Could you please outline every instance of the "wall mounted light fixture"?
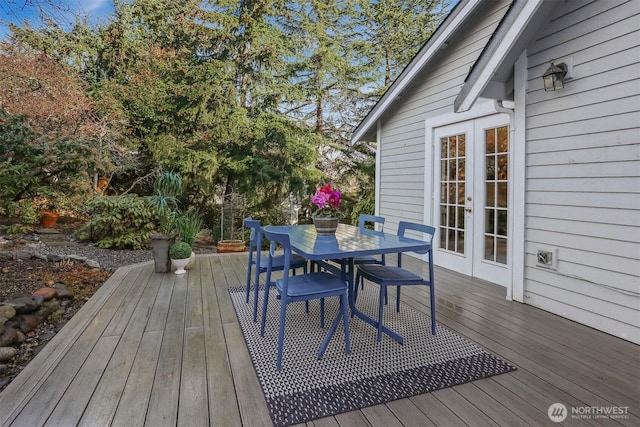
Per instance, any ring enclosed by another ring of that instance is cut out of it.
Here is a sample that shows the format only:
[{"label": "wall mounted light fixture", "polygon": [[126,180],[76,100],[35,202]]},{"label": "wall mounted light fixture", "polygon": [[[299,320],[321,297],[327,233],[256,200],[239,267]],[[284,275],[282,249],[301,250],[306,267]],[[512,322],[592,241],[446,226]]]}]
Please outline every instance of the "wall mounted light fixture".
[{"label": "wall mounted light fixture", "polygon": [[544,87],[545,91],[553,91],[561,89],[564,87],[564,79],[567,73],[568,68],[565,63],[555,64],[552,62],[548,69],[545,72],[543,76]]}]

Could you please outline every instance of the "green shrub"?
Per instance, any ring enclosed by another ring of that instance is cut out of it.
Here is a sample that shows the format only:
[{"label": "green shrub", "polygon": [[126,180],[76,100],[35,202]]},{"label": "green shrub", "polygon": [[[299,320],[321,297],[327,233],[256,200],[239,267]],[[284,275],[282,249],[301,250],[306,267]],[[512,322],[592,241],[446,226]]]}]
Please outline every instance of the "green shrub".
[{"label": "green shrub", "polygon": [[182,181],[181,176],[171,171],[167,171],[158,176],[154,184],[154,192],[152,196],[147,197],[147,205],[155,210],[158,223],[158,231],[163,234],[172,234],[175,229],[175,220],[178,201],[177,197],[182,193]]},{"label": "green shrub", "polygon": [[171,259],[185,259],[190,257],[192,252],[191,246],[187,243],[183,241],[178,241],[171,246],[169,250],[169,254]]},{"label": "green shrub", "polygon": [[155,213],[149,206],[145,198],[132,194],[119,196],[96,196],[89,201],[86,209],[91,219],[75,234],[81,239],[94,241],[99,248],[126,249],[142,249],[146,247],[148,239],[154,227]]},{"label": "green shrub", "polygon": [[181,240],[192,246],[198,233],[199,233],[203,226],[203,221],[198,211],[193,209],[177,214],[175,221],[175,227],[180,236]]}]

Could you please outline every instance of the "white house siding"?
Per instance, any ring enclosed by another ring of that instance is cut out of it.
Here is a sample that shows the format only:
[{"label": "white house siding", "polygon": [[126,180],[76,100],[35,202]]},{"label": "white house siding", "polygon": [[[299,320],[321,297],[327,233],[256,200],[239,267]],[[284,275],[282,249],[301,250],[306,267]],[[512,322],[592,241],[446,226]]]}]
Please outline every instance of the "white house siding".
[{"label": "white house siding", "polygon": [[[640,183],[640,4],[638,0],[623,1],[601,0],[593,2],[571,1],[564,3],[536,41],[528,47],[528,81],[526,123],[526,211],[525,302],[636,343],[640,343]],[[560,62],[573,59],[573,78],[566,81],[565,89],[555,92],[543,92],[541,77],[551,61]],[[557,249],[557,271],[536,266],[536,250],[541,247]]]},{"label": "white house siding", "polygon": [[465,26],[456,34],[447,47],[433,63],[414,80],[414,84],[406,89],[393,106],[386,111],[380,127],[380,173],[378,185],[379,214],[386,218],[385,229],[392,232],[397,229],[397,223],[402,220],[421,222],[424,220],[424,212],[431,195],[426,193],[424,186],[425,172],[425,149],[431,149],[425,146],[425,119],[432,117],[453,112],[453,101],[458,93],[470,68],[478,57],[499,22],[507,11],[510,0],[483,2],[488,19],[475,22]]}]

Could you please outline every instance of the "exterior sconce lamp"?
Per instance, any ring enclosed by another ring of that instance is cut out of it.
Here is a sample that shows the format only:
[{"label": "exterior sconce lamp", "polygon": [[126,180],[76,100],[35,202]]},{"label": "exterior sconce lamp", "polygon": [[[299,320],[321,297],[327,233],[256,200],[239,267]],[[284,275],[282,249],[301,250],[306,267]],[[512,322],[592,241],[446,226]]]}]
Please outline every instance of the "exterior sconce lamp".
[{"label": "exterior sconce lamp", "polygon": [[564,79],[567,73],[568,69],[567,65],[563,63],[556,65],[552,62],[548,69],[546,71],[543,76],[544,88],[545,91],[553,91],[561,89],[564,87]]}]

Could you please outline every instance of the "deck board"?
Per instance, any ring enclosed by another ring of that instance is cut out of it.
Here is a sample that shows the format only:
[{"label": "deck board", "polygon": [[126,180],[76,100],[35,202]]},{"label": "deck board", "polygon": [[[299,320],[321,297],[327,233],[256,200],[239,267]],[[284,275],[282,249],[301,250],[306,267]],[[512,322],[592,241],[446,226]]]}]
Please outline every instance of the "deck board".
[{"label": "deck board", "polygon": [[[154,273],[152,262],[120,268],[0,395],[0,426],[59,426],[86,425],[167,426],[171,425],[252,426],[271,425],[264,397],[247,349],[227,287],[245,285],[247,254],[200,255],[186,276]],[[546,416],[549,405],[558,401],[570,406],[630,406],[628,419],[568,419],[565,425],[640,425],[640,354],[638,346],[527,305],[506,301],[504,288],[450,271],[436,268],[437,321],[519,367],[517,371],[479,381],[308,422],[306,426],[431,426],[556,425]],[[403,290],[402,301],[421,312],[429,313],[428,292],[422,287]],[[424,265],[405,258],[405,267],[424,272]],[[369,284],[364,292],[378,291]]]}]

